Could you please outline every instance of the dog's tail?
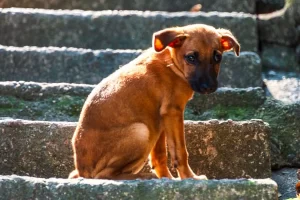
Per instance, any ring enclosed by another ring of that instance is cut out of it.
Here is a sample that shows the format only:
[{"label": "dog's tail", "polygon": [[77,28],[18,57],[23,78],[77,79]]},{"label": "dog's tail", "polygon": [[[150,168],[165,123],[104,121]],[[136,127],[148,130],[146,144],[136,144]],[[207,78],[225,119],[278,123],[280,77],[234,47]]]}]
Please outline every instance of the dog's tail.
[{"label": "dog's tail", "polygon": [[68,178],[71,179],[75,178],[79,178],[79,174],[77,169],[74,170],[70,173]]}]

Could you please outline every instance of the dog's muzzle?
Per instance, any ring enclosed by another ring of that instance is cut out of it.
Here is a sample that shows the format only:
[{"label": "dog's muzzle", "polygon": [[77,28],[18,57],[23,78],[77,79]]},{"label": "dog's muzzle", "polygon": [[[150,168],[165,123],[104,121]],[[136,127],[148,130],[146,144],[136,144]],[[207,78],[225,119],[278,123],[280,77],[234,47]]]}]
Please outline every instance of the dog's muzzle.
[{"label": "dog's muzzle", "polygon": [[202,94],[209,94],[215,92],[217,90],[218,86],[217,84],[211,85],[209,85],[205,83],[200,83],[197,81],[191,81],[189,82],[191,86],[194,91],[199,93]]}]

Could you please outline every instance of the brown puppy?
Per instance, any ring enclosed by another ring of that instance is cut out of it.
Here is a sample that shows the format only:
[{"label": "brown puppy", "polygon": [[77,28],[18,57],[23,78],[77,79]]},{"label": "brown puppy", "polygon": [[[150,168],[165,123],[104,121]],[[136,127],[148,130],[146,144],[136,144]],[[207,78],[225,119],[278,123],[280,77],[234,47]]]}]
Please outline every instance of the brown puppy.
[{"label": "brown puppy", "polygon": [[[128,179],[162,177],[173,178],[167,166],[167,157],[166,142],[171,158],[171,162],[177,170],[180,179],[190,178],[201,179],[206,176],[197,176],[191,169],[188,163],[188,155],[185,143],[183,114],[187,101],[192,98],[194,91],[204,94],[213,93],[217,88],[218,84],[217,79],[223,52],[233,49],[239,55],[240,46],[229,30],[218,29],[205,25],[198,24],[181,27],[170,28],[154,33],[153,38],[153,49],[149,49],[136,59],[121,68],[102,81],[89,95],[83,107],[77,127],[72,140],[75,164],[75,170],[70,174],[69,178],[83,177],[88,178],[113,179]],[[139,173],[145,164],[149,155],[152,168],[155,170],[156,177],[151,173],[147,174]]]}]

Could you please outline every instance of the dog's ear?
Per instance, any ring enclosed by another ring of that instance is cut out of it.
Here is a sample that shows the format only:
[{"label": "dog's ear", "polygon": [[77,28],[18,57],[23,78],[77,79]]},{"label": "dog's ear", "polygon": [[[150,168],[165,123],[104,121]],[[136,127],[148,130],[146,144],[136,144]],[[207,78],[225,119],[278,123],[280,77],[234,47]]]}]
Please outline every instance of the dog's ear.
[{"label": "dog's ear", "polygon": [[222,29],[218,29],[218,31],[221,35],[221,45],[223,49],[223,51],[231,51],[229,50],[233,49],[236,55],[239,56],[240,52],[240,45],[237,40],[229,30]]},{"label": "dog's ear", "polygon": [[187,36],[180,28],[169,28],[157,32],[153,34],[153,47],[157,53],[163,50],[168,46],[173,47],[173,48],[180,47],[183,43]]}]

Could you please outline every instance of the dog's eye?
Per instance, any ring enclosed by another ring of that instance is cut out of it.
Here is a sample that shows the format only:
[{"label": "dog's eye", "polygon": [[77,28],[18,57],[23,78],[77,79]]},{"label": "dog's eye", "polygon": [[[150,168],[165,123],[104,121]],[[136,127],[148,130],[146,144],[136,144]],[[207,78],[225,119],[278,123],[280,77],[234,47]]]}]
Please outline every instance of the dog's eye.
[{"label": "dog's eye", "polygon": [[197,61],[197,57],[196,53],[192,54],[189,54],[185,56],[185,60],[190,64],[195,64]]},{"label": "dog's eye", "polygon": [[217,63],[221,62],[222,58],[222,54],[220,52],[216,51],[214,51],[214,53],[213,58],[216,63]]}]

